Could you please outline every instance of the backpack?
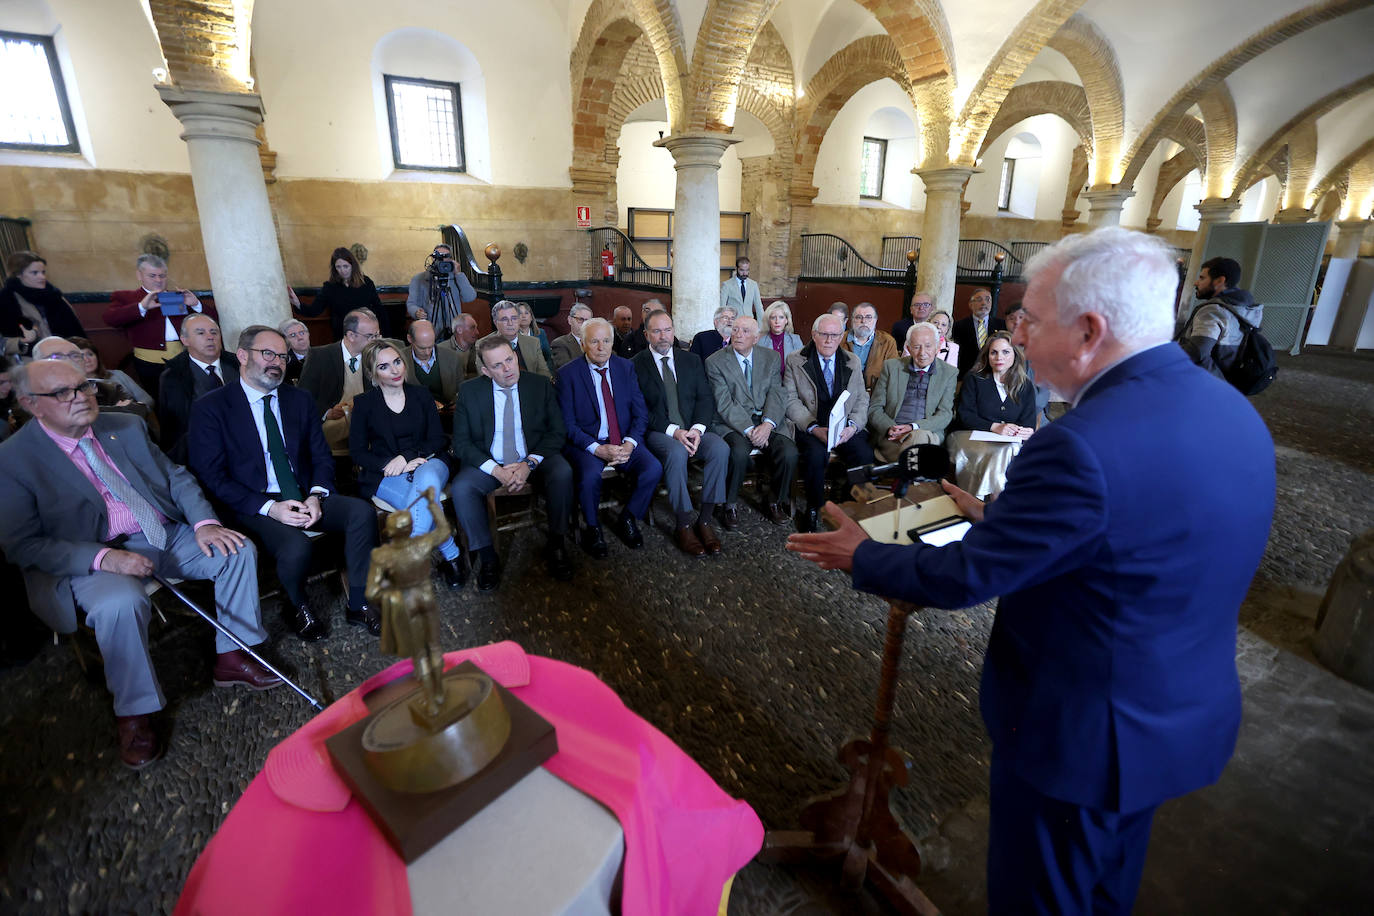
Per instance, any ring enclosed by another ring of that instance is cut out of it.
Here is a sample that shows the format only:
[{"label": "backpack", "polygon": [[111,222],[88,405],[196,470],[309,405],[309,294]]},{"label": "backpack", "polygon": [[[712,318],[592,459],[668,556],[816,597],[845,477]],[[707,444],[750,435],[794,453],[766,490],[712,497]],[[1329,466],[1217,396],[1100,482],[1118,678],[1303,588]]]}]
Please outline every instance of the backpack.
[{"label": "backpack", "polygon": [[1253,396],[1265,390],[1274,380],[1279,370],[1277,359],[1273,347],[1258,327],[1240,316],[1234,309],[1215,299],[1212,304],[1219,305],[1233,315],[1241,325],[1242,337],[1230,367],[1222,367],[1223,377],[1243,394]]}]

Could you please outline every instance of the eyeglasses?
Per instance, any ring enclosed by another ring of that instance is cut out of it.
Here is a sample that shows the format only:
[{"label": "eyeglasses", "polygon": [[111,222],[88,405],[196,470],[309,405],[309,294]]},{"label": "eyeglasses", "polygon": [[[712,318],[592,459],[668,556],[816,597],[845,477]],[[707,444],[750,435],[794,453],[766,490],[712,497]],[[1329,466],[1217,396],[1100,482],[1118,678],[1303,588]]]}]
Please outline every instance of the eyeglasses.
[{"label": "eyeglasses", "polygon": [[51,354],[42,358],[44,360],[65,360],[76,363],[84,363],[86,358],[84,353],[80,350],[68,353],[57,353]]},{"label": "eyeglasses", "polygon": [[842,333],[834,332],[821,332],[817,331],[814,336],[821,339],[828,340],[832,340],[837,339],[843,336]]},{"label": "eyeglasses", "polygon": [[289,354],[268,349],[250,348],[245,348],[250,352],[259,353],[264,363],[269,364],[285,360]]},{"label": "eyeglasses", "polygon": [[87,380],[74,387],[63,387],[50,392],[34,392],[33,395],[37,397],[49,397],[60,403],[70,403],[75,400],[78,395],[91,395],[97,390],[97,383],[92,380]]}]

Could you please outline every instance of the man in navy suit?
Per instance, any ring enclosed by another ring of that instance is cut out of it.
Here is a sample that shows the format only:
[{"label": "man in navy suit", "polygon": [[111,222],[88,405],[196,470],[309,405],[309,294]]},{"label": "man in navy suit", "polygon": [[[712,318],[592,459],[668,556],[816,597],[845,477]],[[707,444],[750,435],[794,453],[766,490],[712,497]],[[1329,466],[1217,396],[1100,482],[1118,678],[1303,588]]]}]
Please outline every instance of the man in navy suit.
[{"label": "man in navy suit", "polygon": [[239,382],[209,392],[193,404],[187,436],[190,467],[210,494],[234,513],[237,525],[251,534],[265,552],[276,558],[278,576],[289,601],[286,622],[302,639],[315,640],[327,635],[327,624],[306,603],[304,587],[312,555],[306,529],[343,532],[349,590],[347,621],[380,635],[380,617],[366,602],[364,591],[371,550],[378,542],[373,507],[360,499],[334,494],[334,464],[312,396],[300,388],[283,384],[288,350],[284,337],[274,328],[255,324],[241,331],[236,354],[241,368]]},{"label": "man in navy suit", "polygon": [[644,444],[649,414],[631,362],[613,354],[614,330],[607,320],[594,317],[582,325],[585,355],[564,366],[559,373],[560,398],[568,440],[563,451],[573,469],[578,496],[587,526],[580,537],[583,550],[600,559],[608,553],[598,514],[603,469],[610,466],[635,476],[635,488],[629,503],[621,512],[614,528],[617,534],[632,550],[644,546],[637,522],[646,515],[663,470],[660,463]]},{"label": "man in navy suit", "polygon": [[[1153,812],[1160,803],[1216,781],[1232,753],[1240,721],[1241,694],[1235,663],[1236,615],[1266,546],[1275,500],[1274,449],[1266,426],[1241,394],[1196,367],[1170,338],[1176,275],[1171,252],[1153,237],[1114,227],[1064,239],[1031,261],[1019,338],[1042,381],[1075,406],[1029,439],[1011,467],[1005,492],[987,506],[947,483],[945,488],[975,523],[962,541],[942,547],[878,545],[833,506],[826,507],[836,532],[792,537],[788,547],[824,567],[851,570],[855,588],[923,605],[958,609],[1002,595],[986,653],[980,704],[992,744],[988,888],[990,913],[1130,913],[1143,867]],[[1227,470],[1199,487],[1195,469],[1214,465],[1224,455]]]},{"label": "man in navy suit", "polygon": [[1006,324],[1002,319],[991,316],[992,298],[990,291],[984,288],[976,288],[969,301],[970,315],[955,322],[951,328],[950,340],[959,345],[958,358],[958,370],[960,380],[972,368],[989,336],[998,330],[1006,330]]}]

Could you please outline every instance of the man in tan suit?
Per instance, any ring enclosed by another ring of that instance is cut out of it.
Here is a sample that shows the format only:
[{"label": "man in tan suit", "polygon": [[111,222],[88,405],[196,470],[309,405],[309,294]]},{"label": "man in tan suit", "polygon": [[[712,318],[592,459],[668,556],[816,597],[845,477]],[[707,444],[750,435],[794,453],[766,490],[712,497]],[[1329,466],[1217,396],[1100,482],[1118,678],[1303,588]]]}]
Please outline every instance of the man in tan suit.
[{"label": "man in tan suit", "polygon": [[436,346],[436,334],[433,324],[428,319],[419,319],[411,324],[406,336],[410,345],[402,355],[410,381],[428,390],[433,396],[442,421],[447,431],[451,432],[452,417],[458,389],[464,377],[461,356],[451,348]]},{"label": "man in tan suit", "polygon": [[519,334],[519,311],[517,303],[509,300],[500,300],[492,306],[492,319],[495,330],[484,339],[499,337],[507,341],[516,352],[521,371],[543,376],[551,381],[555,381],[547,363],[544,359],[538,340],[530,335]]},{"label": "man in tan suit", "polygon": [[462,372],[462,379],[473,378],[479,374],[476,358],[476,343],[479,337],[478,325],[472,315],[465,312],[454,318],[454,333],[443,345],[458,355]]},{"label": "man in tan suit", "polygon": [[939,339],[938,329],[927,321],[912,326],[907,335],[906,346],[911,355],[887,361],[871,393],[868,411],[868,423],[878,456],[888,462],[896,460],[902,449],[914,444],[942,444],[945,432],[952,418],[957,369],[936,358]]},{"label": "man in tan suit", "polygon": [[855,306],[852,315],[852,330],[846,335],[842,345],[844,350],[855,353],[858,357],[863,368],[863,378],[865,389],[871,391],[887,360],[899,358],[900,353],[895,339],[888,333],[877,329],[877,308],[866,301]]}]

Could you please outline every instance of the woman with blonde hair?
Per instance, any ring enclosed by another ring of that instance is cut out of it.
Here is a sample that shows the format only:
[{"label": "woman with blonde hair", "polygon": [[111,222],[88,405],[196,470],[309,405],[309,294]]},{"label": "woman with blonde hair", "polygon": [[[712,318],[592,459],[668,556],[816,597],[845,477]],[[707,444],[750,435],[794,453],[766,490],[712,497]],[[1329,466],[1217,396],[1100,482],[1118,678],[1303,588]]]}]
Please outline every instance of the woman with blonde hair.
[{"label": "woman with blonde hair", "polygon": [[551,372],[553,370],[553,358],[550,341],[543,329],[536,320],[531,307],[527,302],[518,301],[518,333],[533,337],[538,341],[542,355]]},{"label": "woman with blonde hair", "polygon": [[[959,431],[951,433],[948,443],[958,484],[961,488],[982,498],[998,495],[1005,486],[1007,469],[1020,448],[1020,444],[1034,432],[1037,413],[1035,386],[1027,374],[1025,357],[1006,331],[997,331],[990,335],[974,366],[964,378],[958,397],[955,420]],[[991,433],[1004,438],[993,441],[972,438],[974,432]]]},{"label": "woman with blonde hair", "polygon": [[949,312],[942,310],[933,313],[929,319],[939,332],[937,358],[958,369],[959,344],[949,340],[949,335],[952,324],[952,317]]},{"label": "woman with blonde hair", "polygon": [[764,324],[758,346],[769,345],[778,353],[780,360],[780,374],[785,375],[785,362],[788,355],[802,349],[803,343],[799,335],[795,333],[791,310],[784,300],[776,300],[764,311]]}]

